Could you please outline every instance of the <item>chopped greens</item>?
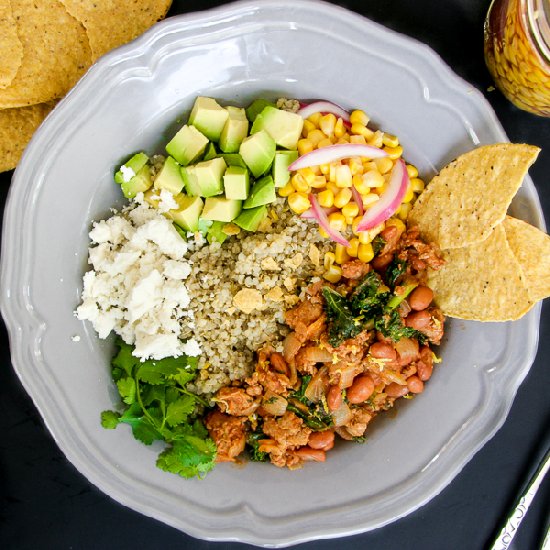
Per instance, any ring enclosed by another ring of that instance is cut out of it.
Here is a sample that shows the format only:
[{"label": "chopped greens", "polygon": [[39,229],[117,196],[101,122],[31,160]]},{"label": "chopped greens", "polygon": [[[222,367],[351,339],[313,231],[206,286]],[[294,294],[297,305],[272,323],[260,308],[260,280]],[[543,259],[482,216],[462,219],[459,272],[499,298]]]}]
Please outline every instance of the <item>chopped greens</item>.
[{"label": "chopped greens", "polygon": [[336,347],[342,343],[345,339],[352,338],[361,332],[361,322],[355,318],[345,297],[341,295],[330,287],[323,287],[322,292],[325,299],[325,304],[327,315],[329,322],[329,341],[332,346]]},{"label": "chopped greens", "polygon": [[386,337],[394,341],[398,341],[402,338],[416,338],[421,345],[427,340],[426,336],[421,332],[410,327],[405,326],[396,308],[387,312],[381,317],[377,318],[375,321],[375,328],[381,332]]},{"label": "chopped greens", "polygon": [[311,375],[307,375],[302,377],[300,388],[289,395],[287,410],[295,413],[298,417],[302,418],[307,426],[316,431],[327,429],[333,425],[333,420],[329,410],[325,402],[313,403],[305,396],[305,391],[308,386],[311,379]]},{"label": "chopped greens", "polygon": [[385,276],[387,284],[392,287],[395,287],[400,277],[406,273],[407,264],[406,261],[395,257],[389,265],[386,270]]},{"label": "chopped greens", "polygon": [[379,234],[374,237],[372,244],[374,255],[378,255],[381,250],[383,249],[386,244],[386,242],[380,234]]},{"label": "chopped greens", "polygon": [[160,469],[174,473],[184,477],[202,477],[213,468],[216,456],[216,447],[203,424],[197,417],[199,405],[207,405],[200,398],[187,390],[186,385],[196,377],[197,358],[182,356],[142,362],[132,355],[132,347],[118,338],[117,343],[119,350],[111,362],[113,380],[116,384],[122,401],[126,406],[122,413],[108,410],[101,413],[101,425],[107,429],[114,429],[121,423],[129,425],[135,438],[148,446],[158,440],[165,441],[169,446],[158,456],[157,465]]},{"label": "chopped greens", "polygon": [[264,439],[268,439],[266,435],[262,431],[258,430],[248,434],[247,441],[250,458],[253,461],[266,462],[269,458],[268,453],[259,450],[260,445],[260,441]]}]

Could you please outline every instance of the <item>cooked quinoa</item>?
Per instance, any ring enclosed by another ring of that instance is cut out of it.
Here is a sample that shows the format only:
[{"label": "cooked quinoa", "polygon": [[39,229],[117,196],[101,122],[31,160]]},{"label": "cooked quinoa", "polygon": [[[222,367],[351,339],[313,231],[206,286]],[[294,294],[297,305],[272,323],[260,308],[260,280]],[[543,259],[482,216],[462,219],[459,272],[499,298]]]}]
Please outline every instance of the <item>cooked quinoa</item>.
[{"label": "cooked quinoa", "polygon": [[241,379],[252,372],[254,365],[253,353],[265,342],[281,344],[289,329],[284,323],[284,311],[296,304],[312,278],[322,276],[324,253],[330,249],[330,243],[321,237],[314,225],[290,212],[283,198],[270,206],[270,216],[256,233],[241,231],[227,240],[223,245],[216,243],[205,245],[190,256],[193,268],[186,283],[191,300],[190,306],[194,311],[194,328],[185,336],[197,338],[201,346],[202,352],[199,362],[201,373],[196,389],[199,393],[213,393],[231,380]]}]

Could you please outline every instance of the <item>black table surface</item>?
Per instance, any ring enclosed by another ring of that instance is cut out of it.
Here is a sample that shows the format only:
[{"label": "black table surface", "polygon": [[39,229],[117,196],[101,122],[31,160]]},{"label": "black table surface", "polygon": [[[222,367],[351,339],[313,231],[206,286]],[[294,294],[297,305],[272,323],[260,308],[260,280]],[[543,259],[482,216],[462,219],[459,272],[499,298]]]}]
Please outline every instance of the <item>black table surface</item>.
[{"label": "black table surface", "polygon": [[[11,366],[8,338],[4,327],[0,327],[0,549],[103,549],[170,548],[203,550],[209,548],[239,549],[246,546],[238,543],[210,543],[197,540],[120,505],[91,485],[65,458],[46,429],[30,398],[23,389]],[[501,429],[474,457],[448,487],[419,510],[382,528],[358,536],[303,544],[299,548],[332,549],[483,549],[490,545],[495,529],[510,507],[549,441],[550,411],[550,304],[547,300],[543,307],[538,355],[527,377],[519,389],[509,416]],[[479,89],[491,104],[512,142],[526,142],[542,147],[540,157],[530,171],[541,199],[546,219],[550,221],[550,119],[538,118],[515,108],[497,91],[489,91],[492,83],[483,61],[483,22],[490,0],[359,0],[336,3],[430,45],[455,72]],[[539,549],[550,516],[550,482],[545,482],[516,537],[515,549]],[[224,3],[215,1],[175,0],[168,15],[207,9]],[[0,199],[5,203],[12,173],[0,174]]]}]

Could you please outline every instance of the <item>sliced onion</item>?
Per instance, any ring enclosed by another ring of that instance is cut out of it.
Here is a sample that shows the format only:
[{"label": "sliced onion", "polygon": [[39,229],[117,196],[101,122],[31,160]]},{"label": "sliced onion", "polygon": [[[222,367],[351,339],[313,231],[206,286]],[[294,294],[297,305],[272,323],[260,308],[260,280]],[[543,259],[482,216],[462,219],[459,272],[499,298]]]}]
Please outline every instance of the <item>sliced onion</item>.
[{"label": "sliced onion", "polygon": [[339,408],[331,413],[335,427],[339,427],[344,425],[348,423],[352,418],[352,414],[351,410],[347,404],[343,400]]},{"label": "sliced onion", "polygon": [[285,398],[272,392],[268,391],[265,395],[261,405],[265,411],[269,414],[273,416],[283,416],[286,411],[288,403]]},{"label": "sliced onion", "polygon": [[314,374],[305,390],[304,395],[308,400],[314,403],[319,403],[324,395],[325,395],[328,388],[329,384],[328,372],[326,367],[323,367]]},{"label": "sliced onion", "polygon": [[331,113],[338,117],[342,118],[346,122],[350,122],[350,114],[338,105],[328,101],[320,100],[321,101],[316,101],[309,104],[300,103],[300,108],[296,113],[306,119],[311,115],[318,112],[325,114],[327,113]]},{"label": "sliced onion", "polygon": [[405,164],[402,159],[398,159],[392,170],[387,190],[373,206],[367,210],[357,227],[357,231],[365,231],[371,229],[391,217],[400,205],[405,194],[409,183],[409,179]]},{"label": "sliced onion", "polygon": [[387,156],[387,152],[376,147],[364,144],[342,143],[344,144],[336,144],[314,150],[301,156],[288,167],[289,172],[302,168],[321,165],[351,157],[359,156],[373,159]]},{"label": "sliced onion", "polygon": [[352,186],[351,190],[354,201],[355,201],[359,208],[359,215],[363,215],[364,211],[364,207],[363,200],[360,193],[359,192],[355,187],[356,186]]},{"label": "sliced onion", "polygon": [[[317,219],[312,209],[310,208],[301,214],[300,217],[304,219]],[[337,207],[333,206],[334,207],[327,208],[323,208],[327,216],[339,210]]]},{"label": "sliced onion", "polygon": [[310,202],[314,216],[314,219],[316,219],[321,227],[324,229],[332,240],[346,247],[350,247],[350,243],[342,236],[340,232],[331,228],[329,222],[327,215],[324,210],[320,205],[315,195],[311,194],[310,193],[309,198]]}]

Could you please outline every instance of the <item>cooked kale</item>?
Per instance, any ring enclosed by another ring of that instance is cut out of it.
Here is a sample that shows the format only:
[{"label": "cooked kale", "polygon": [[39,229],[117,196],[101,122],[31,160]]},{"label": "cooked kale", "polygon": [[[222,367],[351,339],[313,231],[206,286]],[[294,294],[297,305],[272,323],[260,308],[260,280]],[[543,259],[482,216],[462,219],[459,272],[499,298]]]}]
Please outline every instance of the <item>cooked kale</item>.
[{"label": "cooked kale", "polygon": [[378,254],[386,244],[386,241],[382,238],[380,234],[376,236],[375,236],[372,242],[372,244],[374,255],[378,255]]},{"label": "cooked kale", "polygon": [[397,341],[403,338],[416,338],[422,345],[426,340],[426,336],[421,332],[405,325],[402,320],[397,309],[389,310],[382,316],[375,320],[375,328],[381,332],[385,337],[389,338],[393,341]]},{"label": "cooked kale", "polygon": [[379,275],[375,271],[368,272],[360,283],[355,288],[349,298],[349,305],[350,309],[355,316],[365,320],[373,318],[382,314],[389,297],[389,290],[384,284]]},{"label": "cooked kale", "polygon": [[310,402],[305,395],[305,391],[312,377],[307,375],[302,377],[300,388],[289,395],[287,410],[293,412],[299,417],[303,419],[306,425],[312,429],[317,431],[327,429],[333,425],[333,420],[331,414],[322,402],[316,403]]},{"label": "cooked kale", "polygon": [[407,265],[405,260],[400,259],[396,256],[388,266],[386,270],[385,277],[386,282],[391,288],[395,287],[400,277],[406,273]]},{"label": "cooked kale", "polygon": [[355,319],[354,315],[350,309],[347,299],[336,291],[329,287],[323,287],[322,292],[325,302],[325,307],[329,324],[329,342],[333,347],[337,347],[345,340],[354,337],[362,331],[361,322]]},{"label": "cooked kale", "polygon": [[260,445],[260,441],[264,439],[268,439],[266,435],[260,430],[250,433],[247,438],[247,443],[249,447],[248,452],[249,450],[250,459],[254,461],[266,462],[269,458],[268,453],[259,450]]}]

